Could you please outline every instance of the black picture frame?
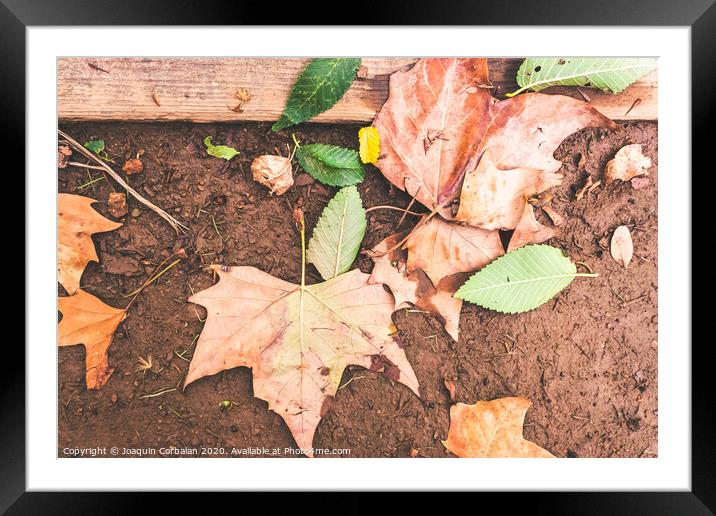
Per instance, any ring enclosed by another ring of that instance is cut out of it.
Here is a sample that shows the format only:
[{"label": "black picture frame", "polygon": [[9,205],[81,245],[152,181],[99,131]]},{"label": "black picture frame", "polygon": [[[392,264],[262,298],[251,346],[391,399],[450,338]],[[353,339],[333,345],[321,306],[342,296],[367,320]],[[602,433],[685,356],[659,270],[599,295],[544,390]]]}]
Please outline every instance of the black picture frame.
[{"label": "black picture frame", "polygon": [[[12,170],[5,168],[6,174],[18,176],[31,138],[25,138],[25,113],[26,27],[40,25],[214,25],[332,23],[349,19],[355,24],[456,25],[528,25],[691,26],[693,169],[708,175],[714,167],[710,158],[716,118],[714,50],[716,46],[716,5],[713,0],[632,1],[520,0],[487,3],[465,0],[450,2],[415,1],[408,3],[366,0],[348,19],[345,14],[335,20],[322,19],[316,13],[343,13],[316,3],[291,9],[267,3],[170,0],[145,1],[71,0],[0,0],[0,104],[4,129],[3,148],[13,150]],[[479,504],[509,500],[510,509],[533,513],[568,514],[713,514],[716,509],[716,456],[713,435],[716,427],[713,406],[712,362],[708,359],[712,339],[700,339],[692,347],[692,490],[688,492],[627,492],[479,494]],[[131,514],[149,506],[150,494],[102,493],[53,493],[25,492],[25,351],[6,334],[2,360],[6,363],[0,378],[2,422],[0,445],[0,510],[12,514],[74,514],[97,513]],[[164,512],[174,511],[173,506],[187,510],[196,497],[177,493],[162,500]],[[341,504],[348,510],[360,506],[354,500],[357,495],[343,496]],[[26,190],[23,181],[11,193],[16,197]],[[421,502],[422,497],[414,496],[402,509]],[[17,268],[18,255],[24,247],[18,246],[12,258]],[[692,309],[697,313],[706,305],[694,303]],[[691,174],[689,170],[666,173]],[[368,503],[367,508],[375,507],[375,500]],[[278,498],[271,497],[272,508]],[[702,219],[692,214],[693,221]]]}]

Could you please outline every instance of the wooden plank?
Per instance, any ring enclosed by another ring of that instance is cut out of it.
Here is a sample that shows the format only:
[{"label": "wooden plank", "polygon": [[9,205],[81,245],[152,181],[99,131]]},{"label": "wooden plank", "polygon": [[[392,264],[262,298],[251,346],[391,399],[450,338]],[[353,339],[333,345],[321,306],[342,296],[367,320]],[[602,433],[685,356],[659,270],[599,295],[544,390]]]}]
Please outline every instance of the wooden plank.
[{"label": "wooden plank", "polygon": [[[176,121],[209,122],[273,121],[279,118],[291,87],[308,60],[296,58],[60,58],[58,62],[58,109],[60,122],[95,121]],[[407,69],[415,62],[415,58],[365,58],[356,79],[344,97],[332,108],[312,120],[318,122],[342,123],[346,122],[365,123],[371,121],[387,98],[389,75],[395,71]],[[657,120],[657,80],[655,71],[618,95],[605,94],[595,90],[583,90],[595,107],[608,117],[618,120]],[[514,78],[522,59],[490,59],[491,76],[498,97],[517,88]],[[251,98],[239,111],[233,109],[240,103],[236,93],[241,89],[249,90]],[[547,92],[567,94],[582,99],[576,88],[553,88]]]}]

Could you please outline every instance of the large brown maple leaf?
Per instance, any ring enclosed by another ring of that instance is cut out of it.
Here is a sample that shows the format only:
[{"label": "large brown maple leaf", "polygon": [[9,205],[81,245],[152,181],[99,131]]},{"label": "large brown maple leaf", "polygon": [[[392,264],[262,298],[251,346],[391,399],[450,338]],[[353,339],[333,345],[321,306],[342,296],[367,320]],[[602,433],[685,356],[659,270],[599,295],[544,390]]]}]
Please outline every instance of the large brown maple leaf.
[{"label": "large brown maple leaf", "polygon": [[319,284],[301,286],[281,280],[253,267],[213,266],[221,279],[217,284],[190,297],[190,301],[207,308],[207,319],[198,341],[185,383],[185,387],[198,379],[233,367],[244,366],[252,368],[254,395],[268,402],[269,408],[283,417],[302,451],[311,457],[313,436],[321,418],[330,405],[330,399],[335,395],[346,365],[356,365],[382,372],[386,376],[405,385],[418,395],[418,382],[396,337],[391,317],[395,300],[382,286],[368,284],[368,275],[356,269]]},{"label": "large brown maple leaf", "polygon": [[411,271],[407,265],[407,251],[397,245],[406,234],[400,233],[389,236],[371,250],[366,252],[373,260],[375,265],[368,281],[372,284],[385,284],[390,288],[395,300],[395,311],[411,303],[422,310],[428,311],[436,315],[440,320],[448,334],[457,342],[462,300],[452,296],[467,278],[466,274],[455,274],[445,277],[435,286],[425,272],[419,269]]},{"label": "large brown maple leaf", "polygon": [[408,71],[394,73],[390,79],[389,97],[373,121],[381,135],[381,156],[376,164],[386,178],[429,208],[448,218],[453,217],[448,205],[460,194],[460,209],[456,218],[471,225],[487,229],[514,228],[519,220],[528,197],[557,183],[561,177],[556,174],[562,164],[551,156],[559,143],[568,135],[584,127],[619,128],[587,103],[564,96],[530,93],[499,101],[491,96],[486,59],[464,58],[424,58]]},{"label": "large brown maple leaf", "polygon": [[409,250],[407,265],[409,273],[421,268],[429,277],[436,287],[444,277],[461,272],[474,272],[505,253],[498,230],[487,230],[446,221],[437,216],[425,222],[421,223],[412,231],[404,246]]},{"label": "large brown maple leaf", "polygon": [[90,207],[96,200],[78,195],[59,193],[58,198],[58,279],[60,283],[70,295],[74,294],[79,288],[81,277],[85,268],[90,261],[98,261],[98,259],[92,238],[93,233],[109,231],[121,227],[121,223],[114,222],[104,217]]}]

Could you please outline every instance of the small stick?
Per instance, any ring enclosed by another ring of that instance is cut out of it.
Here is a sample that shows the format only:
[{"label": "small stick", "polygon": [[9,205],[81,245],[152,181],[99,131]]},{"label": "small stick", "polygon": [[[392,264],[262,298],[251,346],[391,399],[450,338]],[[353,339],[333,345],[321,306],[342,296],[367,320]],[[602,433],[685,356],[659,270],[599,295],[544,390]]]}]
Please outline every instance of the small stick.
[{"label": "small stick", "polygon": [[365,212],[367,213],[375,210],[382,209],[386,209],[404,212],[405,214],[409,214],[415,216],[421,216],[424,214],[410,211],[406,208],[401,208],[388,205],[377,205],[379,206],[374,206],[366,209]]},{"label": "small stick", "polygon": [[396,229],[400,227],[408,213],[408,211],[412,206],[416,199],[416,197],[422,187],[422,186],[418,188],[418,189],[408,205],[405,209],[403,214],[396,226]]},{"label": "small stick", "polygon": [[74,166],[84,168],[99,170],[104,171],[106,170],[103,167],[85,164],[71,161],[67,163],[69,167],[70,166]]},{"label": "small stick", "polygon": [[188,230],[188,227],[183,224],[155,205],[146,199],[133,189],[123,180],[121,176],[94,154],[62,131],[58,129],[58,134],[63,138],[73,147],[88,158],[96,162],[117,182],[141,203],[153,210],[162,218],[168,222],[176,232]]}]

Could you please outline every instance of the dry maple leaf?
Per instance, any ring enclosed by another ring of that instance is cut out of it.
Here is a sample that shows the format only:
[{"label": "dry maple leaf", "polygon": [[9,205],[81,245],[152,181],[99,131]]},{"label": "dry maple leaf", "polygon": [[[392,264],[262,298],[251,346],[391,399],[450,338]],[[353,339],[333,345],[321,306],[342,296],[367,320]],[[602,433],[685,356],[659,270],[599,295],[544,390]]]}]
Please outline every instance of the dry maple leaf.
[{"label": "dry maple leaf", "polygon": [[420,59],[411,70],[393,73],[390,78],[389,97],[373,122],[381,136],[381,155],[376,165],[389,181],[405,191],[430,209],[440,209],[443,215],[450,216],[446,206],[458,193],[465,173],[476,166],[480,141],[479,135],[488,122],[490,106],[494,101],[485,87],[489,85],[486,59],[464,59]]},{"label": "dry maple leaf", "polygon": [[99,389],[106,383],[113,371],[108,364],[108,352],[114,333],[118,326],[126,317],[126,311],[109,306],[94,296],[80,289],[73,296],[58,297],[58,308],[63,317],[58,326],[58,346],[65,346],[83,344],[86,351],[86,385],[88,389]]},{"label": "dry maple leaf", "polygon": [[510,252],[529,244],[536,244],[544,242],[557,234],[557,230],[544,225],[538,222],[534,214],[534,209],[532,205],[526,204],[524,209],[522,218],[516,227],[510,239],[507,251]]},{"label": "dry maple leaf", "polygon": [[605,169],[604,176],[606,184],[608,184],[615,180],[628,181],[637,176],[648,175],[648,170],[652,164],[651,159],[642,155],[642,146],[639,144],[625,145],[616,153],[615,158],[608,162]]},{"label": "dry maple leaf", "polygon": [[271,192],[279,196],[286,192],[294,183],[292,171],[291,159],[276,155],[263,155],[254,159],[251,165],[252,174],[255,181],[269,188]]},{"label": "dry maple leaf", "polygon": [[418,395],[418,382],[396,337],[391,317],[395,299],[380,285],[369,285],[367,274],[355,269],[322,283],[305,286],[289,283],[252,267],[212,266],[221,279],[217,284],[190,297],[189,301],[202,305],[207,309],[207,318],[198,342],[184,386],[202,377],[235,367],[252,367],[254,395],[268,402],[269,408],[283,417],[300,449],[310,457],[314,433],[338,388],[345,366],[356,365],[382,372],[391,379],[403,383]]},{"label": "dry maple leaf", "polygon": [[525,168],[514,168],[506,170],[497,167],[489,149],[483,155],[476,169],[467,175],[462,189],[460,205],[455,218],[473,226],[490,230],[515,228],[521,219],[529,197],[560,184],[562,176],[554,172]]},{"label": "dry maple leaf", "polygon": [[[411,70],[391,75],[389,98],[374,120],[384,142],[377,166],[392,183],[406,191],[430,209],[438,211],[448,219],[452,216],[448,205],[462,189],[460,208],[457,218],[484,229],[515,228],[528,197],[555,183],[561,163],[552,157],[552,153],[566,136],[584,127],[605,127],[615,129],[619,127],[586,103],[564,96],[530,93],[499,101],[490,94],[487,59],[445,58],[426,58],[418,61]],[[489,160],[479,158],[489,149]]]},{"label": "dry maple leaf", "polygon": [[525,414],[531,404],[530,400],[520,397],[508,397],[489,401],[479,401],[473,405],[458,403],[451,407],[448,439],[442,443],[452,454],[465,458],[550,458],[554,456],[536,444],[523,438],[522,434]]},{"label": "dry maple leaf", "polygon": [[121,227],[121,223],[114,222],[104,217],[90,207],[96,200],[82,196],[60,193],[58,197],[58,278],[60,283],[70,295],[75,293],[79,288],[80,279],[87,264],[91,261],[99,261],[91,236],[96,233],[109,231]]},{"label": "dry maple leaf", "polygon": [[626,268],[629,264],[633,256],[633,242],[628,228],[624,225],[617,227],[611,239],[610,252],[614,260],[621,264]]},{"label": "dry maple leaf", "polygon": [[444,277],[460,272],[470,272],[478,270],[505,253],[497,230],[487,230],[463,225],[453,222],[448,222],[437,216],[416,227],[404,245],[409,250],[407,265],[409,273],[421,268],[437,286]]},{"label": "dry maple leaf", "polygon": [[[395,300],[395,311],[410,304],[436,315],[440,320],[448,334],[457,342],[462,300],[452,296],[466,279],[466,275],[459,274],[445,278],[440,282],[436,288],[427,276],[422,270],[408,271],[406,260],[407,252],[398,248],[394,249],[405,235],[405,233],[390,235],[371,250],[366,252],[373,260],[375,265],[368,281],[372,284],[384,284],[390,288]],[[389,249],[394,250],[386,254]]]}]

